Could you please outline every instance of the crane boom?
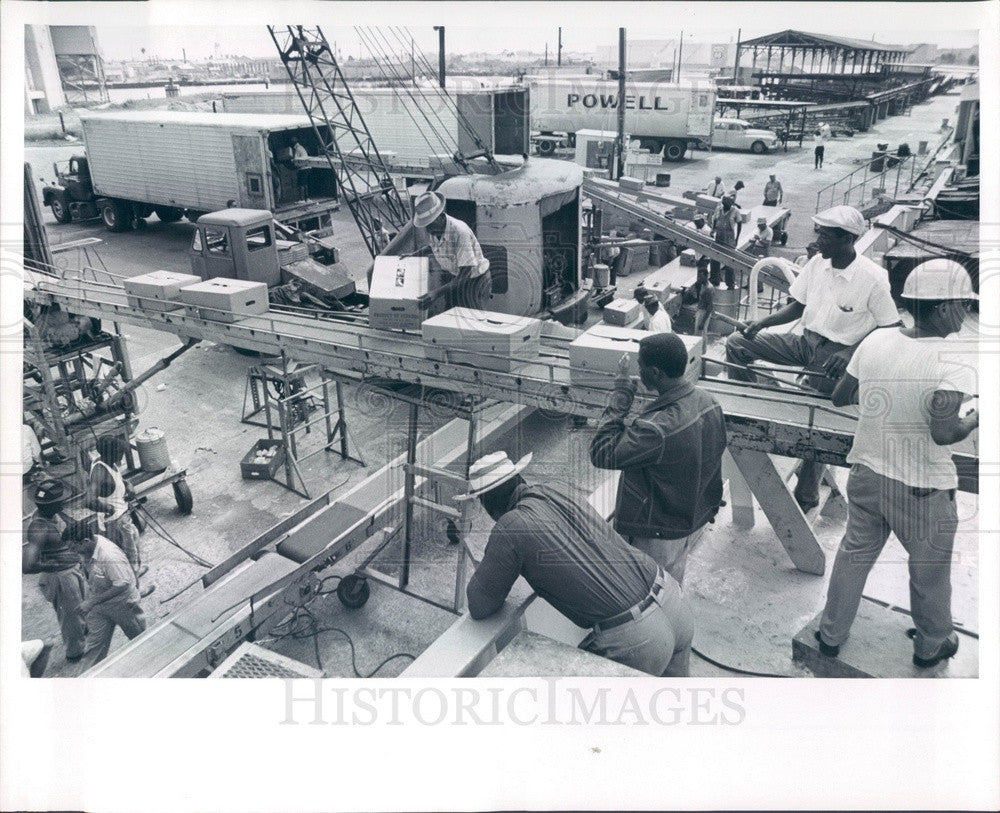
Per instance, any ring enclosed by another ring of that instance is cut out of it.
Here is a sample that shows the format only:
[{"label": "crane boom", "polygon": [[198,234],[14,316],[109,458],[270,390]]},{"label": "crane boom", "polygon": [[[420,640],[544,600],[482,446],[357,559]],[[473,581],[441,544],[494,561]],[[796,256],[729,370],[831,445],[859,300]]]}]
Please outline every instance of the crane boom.
[{"label": "crane boom", "polygon": [[321,29],[290,25],[283,27],[267,26],[276,48],[309,118],[323,155],[337,178],[347,204],[370,253],[374,257],[382,246],[380,222],[383,227],[398,231],[409,219],[409,213],[374,142],[334,55]]}]

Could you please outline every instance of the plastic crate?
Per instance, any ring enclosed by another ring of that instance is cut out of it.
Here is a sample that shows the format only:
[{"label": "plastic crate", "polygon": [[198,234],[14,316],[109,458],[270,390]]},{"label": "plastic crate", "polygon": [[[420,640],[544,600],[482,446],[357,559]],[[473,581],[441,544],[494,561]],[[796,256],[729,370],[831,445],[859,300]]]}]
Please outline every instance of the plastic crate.
[{"label": "plastic crate", "polygon": [[[243,459],[240,464],[243,479],[272,479],[275,473],[284,462],[285,454],[280,440],[261,439],[257,441],[253,447]],[[254,462],[258,453],[272,448],[277,450],[267,463]]]}]

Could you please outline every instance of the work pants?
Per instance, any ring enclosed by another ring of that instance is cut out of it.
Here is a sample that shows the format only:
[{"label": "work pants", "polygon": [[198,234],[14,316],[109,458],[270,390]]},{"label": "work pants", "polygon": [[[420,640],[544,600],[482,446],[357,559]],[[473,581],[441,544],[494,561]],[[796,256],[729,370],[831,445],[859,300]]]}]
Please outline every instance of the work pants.
[{"label": "work pants", "polygon": [[139,604],[117,600],[95,605],[87,615],[86,663],[83,668],[88,668],[104,659],[108,654],[116,626],[121,628],[129,639],[133,639],[146,629],[146,622],[143,610]]},{"label": "work pants", "polygon": [[814,168],[822,168],[823,163],[825,148],[824,146],[816,146],[814,152]]},{"label": "work pants", "polygon": [[74,659],[79,657],[84,653],[87,628],[79,608],[86,596],[87,590],[85,576],[81,565],[75,565],[65,570],[43,573],[39,581],[39,587],[44,597],[52,604],[58,620],[67,658]]},{"label": "work pants", "polygon": [[773,207],[777,207],[779,202],[775,201],[770,201],[766,200],[762,202],[764,206]]},{"label": "work pants", "polygon": [[655,561],[679,584],[683,584],[683,580],[688,552],[695,546],[700,539],[704,531],[704,526],[684,537],[670,540],[658,538],[632,537],[629,540],[632,545],[648,555]]},{"label": "work pants", "polygon": [[857,612],[868,575],[882,550],[890,532],[895,534],[908,554],[909,584],[912,617],[917,631],[914,641],[915,654],[926,659],[934,657],[945,641],[952,637],[950,566],[957,523],[957,514],[953,490],[917,489],[878,474],[865,466],[856,463],[851,470],[848,483],[848,518],[847,527],[835,559],[820,625],[823,641],[837,647],[846,640]]},{"label": "work pants", "polygon": [[677,581],[660,573],[657,579],[663,589],[644,613],[633,607],[633,619],[608,630],[600,631],[594,630],[580,643],[580,648],[654,676],[684,677],[689,675],[690,650],[694,632],[693,613]]},{"label": "work pants", "polygon": [[106,536],[124,552],[138,579],[138,574],[141,567],[141,554],[139,544],[139,533],[128,512],[115,519],[106,521],[105,528]]},{"label": "work pants", "polygon": [[[735,272],[731,267],[722,265],[718,260],[710,260],[710,271],[709,280],[712,285],[717,286],[724,280],[727,288],[732,290],[735,286]],[[715,243],[735,249],[736,245],[735,238],[730,239],[726,238],[720,239],[716,238]]]},{"label": "work pants", "polygon": [[[726,360],[732,364],[746,365],[758,360],[789,366],[802,366],[807,372],[819,373],[829,356],[849,346],[834,342],[810,330],[805,330],[802,335],[762,331],[752,338],[748,338],[737,332],[730,335],[726,342]],[[819,486],[822,473],[822,466],[812,461],[803,461],[799,470],[795,494],[800,503],[818,503]],[[807,383],[824,394],[831,393],[836,383],[820,374],[807,377]],[[740,381],[757,382],[757,376],[750,370],[727,368],[727,378]]]}]

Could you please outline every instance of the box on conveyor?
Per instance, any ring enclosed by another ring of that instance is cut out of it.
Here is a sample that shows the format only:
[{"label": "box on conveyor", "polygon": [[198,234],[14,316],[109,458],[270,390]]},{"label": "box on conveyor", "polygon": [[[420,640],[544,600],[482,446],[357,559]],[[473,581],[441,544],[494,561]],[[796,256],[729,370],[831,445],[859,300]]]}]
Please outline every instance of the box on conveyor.
[{"label": "box on conveyor", "polygon": [[645,186],[644,180],[638,178],[626,176],[619,177],[619,188],[628,192],[642,192]]},{"label": "box on conveyor", "polygon": [[425,320],[421,328],[426,356],[434,360],[470,364],[487,369],[507,372],[538,356],[541,327],[540,319],[460,307],[455,307]]},{"label": "box on conveyor", "polygon": [[266,283],[226,278],[214,278],[181,288],[181,301],[187,306],[190,313],[204,319],[230,323],[235,322],[247,316],[260,315],[269,312],[268,289]]},{"label": "box on conveyor", "polygon": [[[441,285],[444,276],[439,272],[431,271],[428,257],[404,257],[388,255],[376,257],[369,294],[369,321],[373,328],[418,331],[423,321],[430,315],[429,307],[420,305],[420,298]],[[442,299],[435,303],[440,309]]]},{"label": "box on conveyor", "polygon": [[607,304],[603,310],[603,322],[609,325],[623,327],[629,326],[636,322],[641,316],[641,304],[634,299],[618,298]]},{"label": "box on conveyor", "polygon": [[698,256],[698,252],[692,249],[686,249],[680,253],[680,265],[684,266],[695,267],[697,266]]},{"label": "box on conveyor", "polygon": [[[598,324],[585,331],[569,345],[570,379],[572,384],[600,388],[611,388],[618,371],[619,361],[624,354],[631,358],[630,375],[638,376],[638,351],[641,340],[652,334],[646,331]],[[700,337],[679,335],[687,350],[688,362],[684,378],[693,383],[697,382],[701,371],[702,341]]]},{"label": "box on conveyor", "polygon": [[182,307],[180,292],[182,287],[202,282],[200,276],[163,270],[151,272],[123,280],[123,284],[129,306],[154,311],[171,311]]}]

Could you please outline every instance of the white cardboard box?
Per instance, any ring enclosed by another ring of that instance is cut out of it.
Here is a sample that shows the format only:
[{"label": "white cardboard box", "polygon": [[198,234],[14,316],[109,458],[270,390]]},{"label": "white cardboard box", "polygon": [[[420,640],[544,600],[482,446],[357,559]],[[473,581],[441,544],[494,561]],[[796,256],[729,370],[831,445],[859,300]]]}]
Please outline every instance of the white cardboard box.
[{"label": "white cardboard box", "polygon": [[422,326],[425,354],[431,359],[471,364],[494,370],[509,371],[518,364],[538,356],[541,323],[538,319],[488,311],[457,307],[427,319]]},{"label": "white cardboard box", "polygon": [[[640,340],[652,334],[646,331],[598,324],[578,336],[569,346],[570,376],[571,383],[585,386],[611,388],[618,371],[619,362],[623,354],[631,358],[630,376],[638,376],[638,353]],[[696,382],[700,375],[702,348],[702,340],[698,337],[677,334],[687,348],[688,364],[684,377],[692,383]]]},{"label": "white cardboard box", "polygon": [[247,316],[267,313],[269,307],[267,284],[260,282],[223,278],[215,278],[181,288],[180,295],[182,300],[192,313],[203,319],[232,323]]},{"label": "white cardboard box", "polygon": [[[441,284],[442,276],[430,270],[428,257],[378,256],[375,261],[369,296],[369,321],[373,328],[417,331],[429,314],[428,309],[419,307],[419,299]],[[441,299],[436,304],[440,307]]]},{"label": "white cardboard box", "polygon": [[618,298],[607,304],[603,310],[603,322],[609,325],[624,327],[630,326],[638,320],[641,314],[642,305],[634,299]]},{"label": "white cardboard box", "polygon": [[169,311],[178,309],[183,306],[180,295],[180,288],[202,282],[200,276],[163,270],[159,270],[125,279],[123,285],[129,306],[154,311]]},{"label": "white cardboard box", "polygon": [[699,254],[693,249],[686,249],[680,253],[680,264],[683,266],[696,267]]}]

